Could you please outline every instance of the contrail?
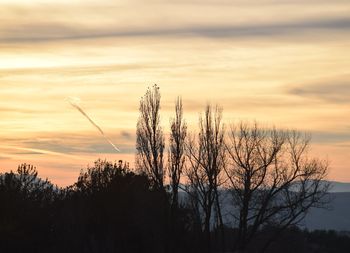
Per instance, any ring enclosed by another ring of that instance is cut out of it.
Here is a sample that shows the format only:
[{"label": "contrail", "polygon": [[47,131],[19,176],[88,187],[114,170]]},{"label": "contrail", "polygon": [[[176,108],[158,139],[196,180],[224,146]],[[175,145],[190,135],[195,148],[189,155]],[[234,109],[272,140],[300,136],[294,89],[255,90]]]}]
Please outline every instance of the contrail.
[{"label": "contrail", "polygon": [[79,100],[80,99],[69,97],[65,99],[75,108],[83,115],[87,118],[92,125],[95,126],[108,143],[112,145],[112,146],[116,151],[120,152],[120,149],[115,146],[107,137],[101,128],[89,117],[77,103]]}]

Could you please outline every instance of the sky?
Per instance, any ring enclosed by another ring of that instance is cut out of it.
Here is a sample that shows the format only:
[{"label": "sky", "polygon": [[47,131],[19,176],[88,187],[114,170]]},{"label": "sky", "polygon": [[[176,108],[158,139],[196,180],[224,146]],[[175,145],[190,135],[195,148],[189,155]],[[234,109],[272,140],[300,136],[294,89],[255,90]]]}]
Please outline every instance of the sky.
[{"label": "sky", "polygon": [[[312,144],[311,155],[330,160],[329,179],[350,183],[350,1],[346,0],[160,0],[139,1],[50,0],[0,0],[0,172],[15,170],[19,164],[24,162],[34,164],[43,178],[48,177],[53,183],[63,186],[71,184],[77,179],[79,172],[99,158],[115,161],[121,159],[134,164],[136,126],[139,102],[149,85],[158,84],[162,95],[162,125],[167,134],[176,96],[182,96],[185,118],[191,129],[197,128],[199,114],[207,103],[220,104],[224,110],[223,115],[227,125],[239,121],[257,121],[264,125],[273,125],[279,128],[295,129],[312,134]],[[67,97],[80,98],[80,105],[106,135],[122,152],[117,152],[85,117],[67,102]]]}]

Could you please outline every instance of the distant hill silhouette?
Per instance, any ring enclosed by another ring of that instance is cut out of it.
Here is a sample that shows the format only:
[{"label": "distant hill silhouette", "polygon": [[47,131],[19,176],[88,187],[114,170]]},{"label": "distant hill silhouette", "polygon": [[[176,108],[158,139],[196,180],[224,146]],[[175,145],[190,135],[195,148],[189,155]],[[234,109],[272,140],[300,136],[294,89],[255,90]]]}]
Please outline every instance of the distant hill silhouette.
[{"label": "distant hill silhouette", "polygon": [[350,192],[350,183],[341,182],[331,181],[326,181],[331,183],[331,187],[330,192],[334,192],[332,193],[339,192]]},{"label": "distant hill silhouette", "polygon": [[329,193],[332,200],[328,209],[311,209],[302,224],[307,228],[311,230],[319,229],[326,230],[350,231],[350,192],[340,192],[334,193]]},{"label": "distant hill silhouette", "polygon": [[[333,181],[325,181],[326,183],[330,183],[331,187],[329,195],[330,202],[325,209],[311,208],[306,217],[304,221],[300,224],[300,228],[305,228],[309,230],[327,230],[346,231],[350,231],[350,183],[346,183]],[[233,226],[229,212],[233,210],[229,199],[230,198],[229,193],[223,190],[221,193],[223,203],[223,209],[225,214],[226,220],[226,225]],[[182,200],[184,200],[186,194],[181,190],[180,195]]]}]

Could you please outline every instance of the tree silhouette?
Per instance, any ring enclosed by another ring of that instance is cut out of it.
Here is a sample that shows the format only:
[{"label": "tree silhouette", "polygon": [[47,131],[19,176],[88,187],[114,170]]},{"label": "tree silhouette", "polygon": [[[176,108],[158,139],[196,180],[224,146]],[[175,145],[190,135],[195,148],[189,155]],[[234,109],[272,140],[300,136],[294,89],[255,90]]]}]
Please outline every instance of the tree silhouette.
[{"label": "tree silhouette", "polygon": [[[278,131],[274,129],[262,129],[256,123],[252,125],[242,123],[237,126],[231,126],[230,138],[227,144],[229,163],[225,168],[228,181],[228,186],[231,190],[234,206],[237,210],[234,215],[238,223],[238,234],[236,242],[236,252],[243,252],[262,226],[267,225],[273,225],[279,228],[274,235],[276,235],[282,230],[301,221],[311,207],[319,207],[323,205],[329,185],[322,182],[328,172],[328,163],[308,157],[307,150],[309,143],[309,138],[295,131]],[[273,237],[265,242],[263,249],[267,249]]]},{"label": "tree silhouette", "polygon": [[[77,181],[70,189],[70,193],[66,194],[63,205],[60,219],[66,222],[57,225],[58,234],[67,233],[67,237],[64,237],[62,245],[66,244],[70,245],[71,236],[77,234],[82,238],[77,238],[73,247],[79,249],[84,246],[104,252],[140,252],[141,249],[151,252],[163,252],[165,241],[164,237],[167,233],[164,230],[166,219],[164,209],[169,208],[162,203],[167,203],[162,199],[166,196],[158,190],[152,189],[151,182],[146,175],[138,175],[129,170],[128,166],[121,163],[113,163],[103,160],[97,160],[93,167],[88,167],[86,171],[82,171]],[[60,250],[65,251],[69,249],[64,248]],[[69,224],[75,224],[74,228]],[[87,248],[84,252],[89,252]]]},{"label": "tree silhouette", "polygon": [[225,152],[224,141],[224,128],[222,122],[222,110],[216,106],[213,113],[213,108],[209,105],[207,105],[205,111],[204,116],[199,118],[199,131],[198,138],[191,138],[186,145],[186,152],[190,164],[186,169],[186,173],[189,183],[186,190],[192,199],[197,215],[200,216],[203,228],[203,231],[206,237],[207,249],[209,251],[211,247],[211,230],[210,228],[213,209],[215,206],[220,224],[222,227],[222,219],[218,193],[218,188],[221,183],[221,176],[224,163]]},{"label": "tree silhouette", "polygon": [[137,128],[136,133],[137,137],[136,144],[137,153],[136,158],[136,163],[137,169],[145,173],[149,176],[155,188],[162,189],[164,188],[163,179],[164,181],[164,167],[163,156],[165,144],[164,143],[164,137],[162,129],[160,125],[160,101],[161,97],[158,86],[154,85],[151,89],[149,87],[143,98],[142,96],[139,109],[140,115],[137,124]]},{"label": "tree silhouette", "polygon": [[175,104],[175,118],[171,119],[171,129],[169,141],[168,168],[168,174],[170,179],[170,183],[172,195],[171,205],[173,210],[177,209],[178,205],[178,191],[180,180],[185,163],[185,143],[187,132],[187,125],[184,120],[183,117],[182,98],[178,97]]},{"label": "tree silhouette", "polygon": [[50,224],[52,221],[52,217],[50,214],[51,206],[55,198],[56,193],[53,186],[49,181],[38,178],[38,172],[34,166],[27,164],[23,164],[18,167],[16,172],[7,173],[0,175],[0,201],[1,205],[0,212],[0,252],[38,252],[40,247],[45,248],[50,236]]}]

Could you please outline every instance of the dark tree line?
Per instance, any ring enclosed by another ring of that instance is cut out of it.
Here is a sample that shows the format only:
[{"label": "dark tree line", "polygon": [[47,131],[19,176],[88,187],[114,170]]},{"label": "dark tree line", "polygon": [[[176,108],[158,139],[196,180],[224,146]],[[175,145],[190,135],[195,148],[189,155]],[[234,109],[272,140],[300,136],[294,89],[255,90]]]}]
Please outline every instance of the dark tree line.
[{"label": "dark tree line", "polygon": [[[136,174],[130,170],[127,164],[97,160],[94,165],[81,173],[76,183],[68,187],[60,189],[54,186],[48,181],[44,181],[37,177],[37,171],[34,167],[25,164],[20,166],[16,172],[2,174],[0,178],[0,252],[171,252],[195,252],[197,248],[191,226],[190,211],[185,208],[179,207],[178,214],[174,222],[170,216],[170,198],[161,190],[153,188],[153,182],[145,175]],[[170,223],[177,224],[173,230],[168,229]]]},{"label": "dark tree line", "polygon": [[[182,252],[203,252],[207,249],[206,239],[196,227],[194,210],[180,204],[177,209],[176,217],[171,215],[172,195],[153,189],[152,183],[146,175],[136,174],[130,170],[127,164],[97,160],[94,165],[81,173],[76,183],[68,187],[59,189],[48,181],[39,178],[36,170],[33,166],[25,164],[19,166],[18,171],[1,174],[0,179],[0,252]],[[244,252],[260,252],[266,243],[278,232],[279,236],[270,243],[268,252],[299,252],[336,253],[348,252],[350,245],[350,237],[333,231],[318,231],[310,232],[301,230],[295,226],[290,226],[282,231],[275,225],[265,225],[256,233],[258,234],[246,248]],[[227,241],[233,241],[240,238],[239,229],[225,226],[224,230]],[[211,231],[212,237],[212,251],[217,252],[221,247],[221,241],[214,236],[215,228]],[[235,248],[233,244],[226,248],[226,252],[232,252]]]},{"label": "dark tree line", "polygon": [[[328,173],[328,163],[308,156],[309,137],[295,131],[261,127],[257,124],[239,123],[226,126],[223,121],[222,107],[208,105],[200,116],[197,132],[189,132],[184,117],[182,101],[179,97],[175,103],[175,116],[171,118],[167,143],[161,121],[161,97],[159,89],[155,84],[140,100],[140,115],[137,123],[136,138],[136,169],[121,161],[115,163],[99,160],[92,166],[81,172],[76,183],[63,189],[39,178],[35,167],[25,164],[19,166],[16,172],[0,174],[0,252],[215,252],[280,252],[286,245],[286,238],[296,238],[299,252],[333,252],[334,247],[320,242],[321,234],[299,230],[297,226],[311,207],[323,207],[327,202],[328,185],[322,181]],[[344,245],[348,245],[348,238],[333,236]]]}]

